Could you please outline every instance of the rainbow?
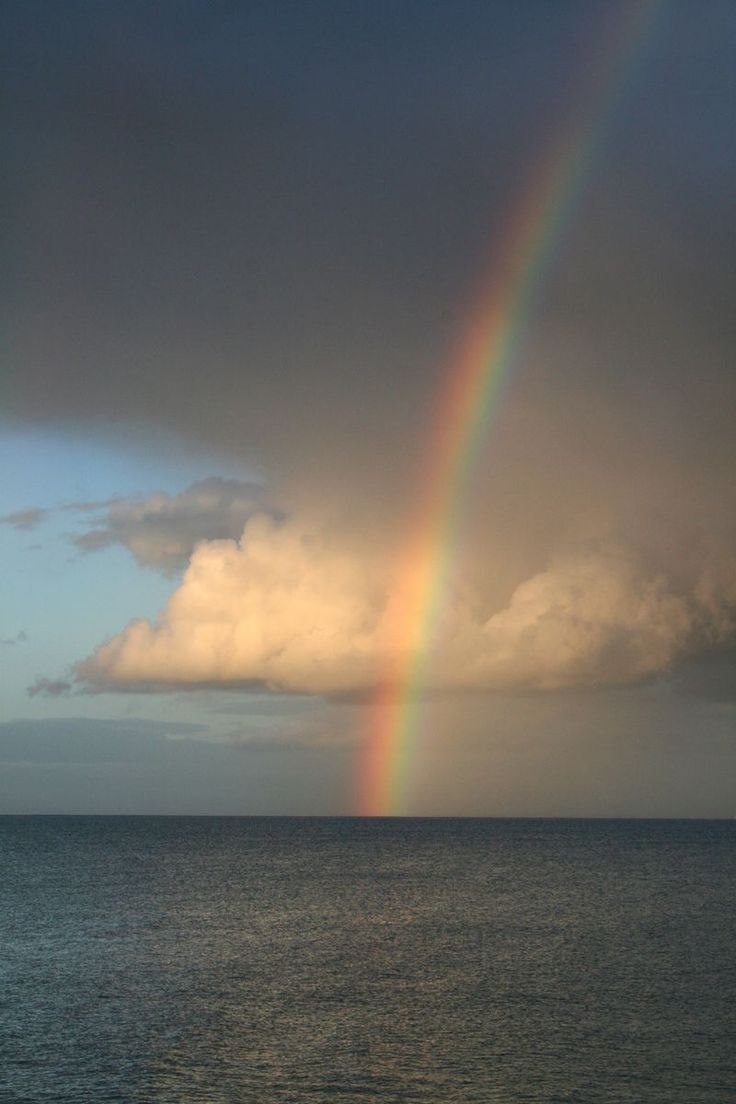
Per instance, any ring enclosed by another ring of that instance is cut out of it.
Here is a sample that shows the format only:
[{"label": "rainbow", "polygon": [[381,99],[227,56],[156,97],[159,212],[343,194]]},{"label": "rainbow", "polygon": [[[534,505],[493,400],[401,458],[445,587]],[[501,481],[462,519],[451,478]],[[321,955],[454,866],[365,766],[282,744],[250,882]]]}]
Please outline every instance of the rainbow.
[{"label": "rainbow", "polygon": [[646,41],[660,0],[642,0],[625,6],[605,54],[599,60],[592,85],[571,122],[552,145],[508,223],[504,241],[495,250],[492,268],[449,369],[437,405],[436,421],[429,440],[416,511],[404,546],[387,616],[391,655],[369,709],[369,729],[359,771],[358,813],[366,816],[403,814],[408,782],[416,742],[422,694],[433,649],[449,571],[457,544],[469,485],[481,445],[504,383],[530,327],[535,303],[591,166],[602,143],[615,106]]}]

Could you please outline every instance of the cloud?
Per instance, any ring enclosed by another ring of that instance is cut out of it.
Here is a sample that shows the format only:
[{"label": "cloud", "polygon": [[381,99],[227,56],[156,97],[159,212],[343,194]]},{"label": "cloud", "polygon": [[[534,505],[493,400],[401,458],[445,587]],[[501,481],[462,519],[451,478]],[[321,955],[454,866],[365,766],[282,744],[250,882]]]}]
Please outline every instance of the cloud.
[{"label": "cloud", "polygon": [[378,599],[361,564],[295,524],[278,522],[262,514],[247,523],[241,541],[203,541],[195,550],[181,587],[175,592],[157,628],[144,621],[133,621],[122,634],[101,647],[81,669],[84,678],[118,683],[155,681],[182,684],[233,683],[254,679],[287,689],[311,692],[346,690],[371,680]]},{"label": "cloud", "polygon": [[168,575],[173,574],[186,564],[195,546],[202,540],[234,538],[239,536],[248,518],[255,512],[265,510],[262,485],[213,476],[198,482],[175,496],[160,491],[148,496],[115,498],[101,503],[91,502],[69,503],[68,509],[97,514],[86,531],[72,538],[77,547],[86,552],[92,552],[118,544],[126,548],[140,564]]},{"label": "cloud", "polygon": [[45,718],[41,719],[18,719],[0,723],[0,762],[22,764],[58,764],[114,762],[127,762],[150,757],[155,753],[154,745],[169,737],[185,735],[192,738],[206,734],[206,727],[196,724],[125,718]]},{"label": "cloud", "polygon": [[293,717],[303,717],[306,712],[310,714],[320,707],[319,700],[310,695],[302,696],[292,694],[287,696],[251,692],[245,697],[241,692],[227,693],[221,687],[196,691],[188,690],[179,695],[176,701],[187,708],[203,709],[208,714],[219,718],[229,716],[242,719],[262,718],[271,721]]},{"label": "cloud", "polygon": [[507,608],[492,616],[483,627],[484,647],[471,666],[481,681],[510,686],[527,685],[543,690],[569,686],[624,683],[669,669],[691,645],[697,629],[698,614],[692,599],[674,592],[663,575],[648,573],[630,553],[619,550],[575,555],[530,578],[516,589]]},{"label": "cloud", "polygon": [[249,723],[247,729],[232,729],[216,742],[225,743],[242,752],[340,752],[354,750],[358,741],[353,718],[345,718],[340,707],[333,706],[328,708],[322,708],[316,718],[297,717],[290,720],[279,720],[272,724]]},{"label": "cloud", "polygon": [[20,631],[13,637],[11,637],[0,640],[0,645],[7,647],[13,647],[20,643],[24,643],[28,641],[28,634],[24,631]]},{"label": "cloud", "polygon": [[6,524],[18,530],[29,531],[35,529],[46,517],[49,512],[45,509],[37,507],[31,507],[8,514],[0,517],[0,524]]},{"label": "cloud", "polygon": [[[334,695],[366,691],[382,681],[402,652],[402,627],[394,622],[398,595],[390,577],[322,533],[309,532],[294,521],[279,523],[262,514],[248,521],[240,541],[205,541],[195,549],[188,571],[157,622],[133,621],[78,667],[80,678],[109,687],[160,683],[169,686],[233,685],[250,679],[282,691]],[[731,561],[714,561],[695,578],[676,580],[629,547],[611,546],[569,549],[515,587],[503,607],[489,614],[487,595],[456,585],[438,626],[438,643],[427,677],[428,687],[444,690],[488,688],[553,689],[628,683],[668,670],[683,657],[702,648],[722,645],[733,636],[736,601],[736,568]]]},{"label": "cloud", "polygon": [[51,679],[44,677],[38,677],[27,689],[28,695],[32,697],[40,696],[47,697],[58,697],[66,695],[72,692],[73,685],[70,681],[63,679]]}]

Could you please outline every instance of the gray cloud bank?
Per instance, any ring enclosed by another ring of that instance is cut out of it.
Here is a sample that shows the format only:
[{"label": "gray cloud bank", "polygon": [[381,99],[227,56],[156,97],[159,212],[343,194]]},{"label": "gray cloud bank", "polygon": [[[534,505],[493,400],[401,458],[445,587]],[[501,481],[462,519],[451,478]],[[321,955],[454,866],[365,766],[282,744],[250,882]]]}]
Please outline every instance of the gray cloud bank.
[{"label": "gray cloud bank", "polygon": [[264,491],[260,485],[210,476],[174,496],[160,491],[147,496],[115,498],[103,503],[70,504],[69,508],[95,514],[86,531],[72,538],[81,551],[92,552],[118,544],[126,548],[141,565],[171,575],[185,565],[197,544],[203,540],[238,538],[251,514],[264,511]]},{"label": "gray cloud bank", "polygon": [[170,737],[200,737],[206,733],[205,725],[126,718],[45,718],[41,719],[19,719],[0,723],[0,762],[7,764],[78,764],[134,761],[140,758],[149,759],[155,754],[154,744]]},{"label": "gray cloud bank", "polygon": [[[95,552],[117,545],[127,549],[140,565],[171,576],[186,565],[197,543],[207,539],[238,539],[247,521],[253,514],[267,512],[276,519],[282,514],[267,504],[264,485],[257,483],[211,476],[192,484],[176,495],[161,491],[133,496],[119,495],[103,501],[69,502],[58,509],[65,512],[80,515],[82,532],[72,534],[70,539],[81,552]],[[0,518],[0,523],[24,530],[33,529],[55,511],[49,508],[31,507]]]}]

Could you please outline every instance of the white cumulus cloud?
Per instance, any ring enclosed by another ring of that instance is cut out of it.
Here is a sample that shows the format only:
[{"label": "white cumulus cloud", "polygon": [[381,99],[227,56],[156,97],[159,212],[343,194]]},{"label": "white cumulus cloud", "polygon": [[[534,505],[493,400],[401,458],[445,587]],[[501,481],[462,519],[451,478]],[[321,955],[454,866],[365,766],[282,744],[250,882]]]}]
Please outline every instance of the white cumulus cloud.
[{"label": "white cumulus cloud", "polygon": [[[324,533],[310,533],[295,521],[282,522],[262,513],[248,520],[240,540],[205,541],[197,545],[182,581],[156,623],[136,619],[79,666],[80,678],[99,685],[230,685],[254,680],[283,691],[337,694],[368,690],[382,680],[403,644],[391,621],[393,581]],[[676,582],[627,548],[618,546],[570,551],[516,587],[501,610],[484,610],[483,594],[456,592],[442,614],[427,682],[432,688],[556,688],[624,683],[670,669],[679,659],[703,647],[726,643],[732,634],[736,574],[730,561],[710,567],[698,579]]]}]

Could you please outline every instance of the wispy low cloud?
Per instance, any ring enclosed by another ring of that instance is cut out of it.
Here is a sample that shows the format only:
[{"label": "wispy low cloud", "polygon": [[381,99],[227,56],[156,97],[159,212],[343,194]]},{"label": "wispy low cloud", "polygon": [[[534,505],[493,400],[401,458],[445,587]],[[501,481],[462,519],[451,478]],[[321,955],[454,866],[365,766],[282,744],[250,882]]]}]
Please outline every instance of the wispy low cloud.
[{"label": "wispy low cloud", "polygon": [[354,750],[358,739],[353,718],[346,719],[343,710],[338,705],[327,709],[323,709],[317,717],[309,718],[303,716],[290,719],[275,719],[273,724],[259,724],[251,720],[244,728],[231,730],[223,739],[239,751],[268,752],[293,751],[302,752],[338,752]]},{"label": "wispy low cloud", "polygon": [[85,521],[85,531],[72,537],[74,544],[83,552],[93,552],[115,545],[124,546],[142,566],[170,575],[184,567],[199,541],[238,538],[251,515],[264,511],[273,516],[278,516],[264,501],[264,488],[257,484],[210,476],[174,496],[160,491],[147,496],[113,498],[104,502],[69,503],[67,509],[94,516]]},{"label": "wispy low cloud", "polygon": [[[78,667],[80,679],[109,686],[159,683],[189,687],[218,684],[227,687],[251,678],[277,690],[332,695],[350,694],[379,684],[408,648],[394,614],[397,595],[391,580],[377,578],[363,562],[327,537],[307,532],[295,523],[277,524],[264,515],[250,519],[240,541],[205,541],[195,549],[187,572],[156,624],[135,620]],[[695,577],[675,579],[630,548],[616,545],[570,550],[516,587],[504,608],[488,614],[485,596],[457,590],[447,604],[437,636],[438,644],[426,679],[430,688],[444,690],[490,688],[560,689],[568,687],[624,684],[667,671],[684,658],[706,648],[726,646],[736,630],[736,561],[705,556]]]},{"label": "wispy low cloud", "polygon": [[64,679],[51,679],[44,677],[39,677],[26,689],[29,696],[34,697],[38,696],[45,697],[58,697],[65,696],[71,693],[73,689],[73,683]]},{"label": "wispy low cloud", "polygon": [[156,754],[156,745],[174,736],[194,737],[206,735],[206,727],[197,724],[159,721],[142,718],[45,718],[36,720],[20,719],[0,723],[0,762],[8,764],[58,764],[116,762],[126,762],[149,758]]},{"label": "wispy low cloud", "polygon": [[227,741],[237,750],[247,752],[275,753],[280,752],[328,753],[354,750],[357,743],[357,737],[346,733],[342,739],[313,732],[296,733],[279,733],[275,735],[267,733],[248,733],[239,738]]},{"label": "wispy low cloud", "polygon": [[47,516],[49,511],[40,507],[30,507],[0,517],[0,524],[4,524],[22,531],[29,531],[35,529]]}]

